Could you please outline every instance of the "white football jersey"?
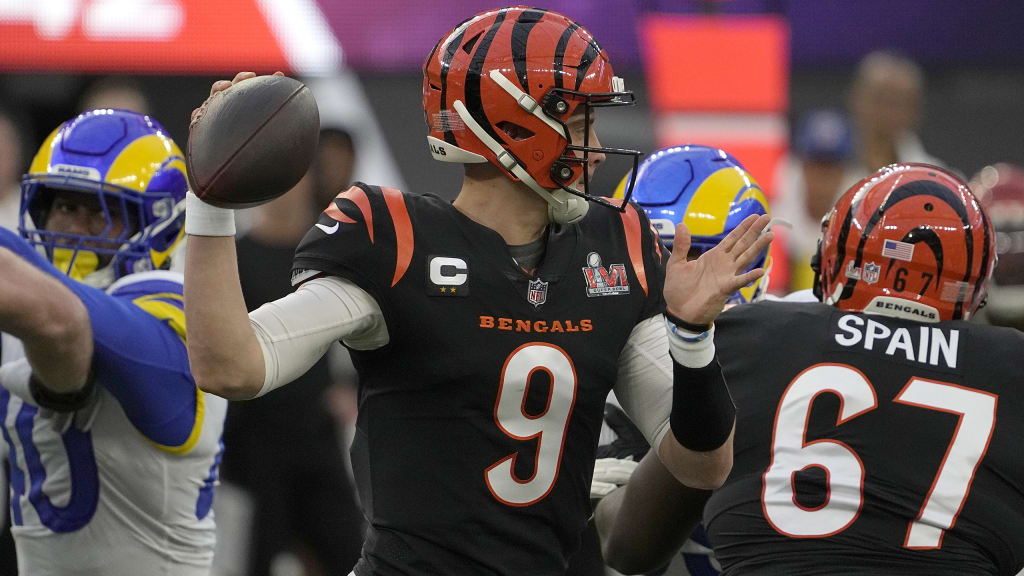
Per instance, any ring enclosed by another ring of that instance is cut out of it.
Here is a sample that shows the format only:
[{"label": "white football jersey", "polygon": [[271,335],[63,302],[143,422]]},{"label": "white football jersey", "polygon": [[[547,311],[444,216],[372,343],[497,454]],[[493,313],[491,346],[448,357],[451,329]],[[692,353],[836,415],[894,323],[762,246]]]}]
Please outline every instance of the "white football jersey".
[{"label": "white football jersey", "polygon": [[[206,576],[209,572],[216,540],[212,504],[222,450],[221,437],[228,401],[202,392],[181,375],[188,365],[183,348],[162,355],[184,331],[180,284],[170,273],[147,273],[127,277],[107,291],[131,304],[130,313],[140,309],[173,328],[176,335],[157,325],[153,330],[127,333],[129,340],[151,338],[144,346],[126,342],[126,364],[135,368],[97,373],[94,393],[84,407],[74,412],[58,412],[37,406],[28,391],[29,366],[20,341],[7,334],[0,335],[0,414],[4,442],[9,452],[11,516],[20,574],[35,576]],[[141,367],[156,367],[162,376],[139,377]],[[167,383],[170,363],[178,377],[172,388]],[[110,383],[111,374],[118,374],[123,380]],[[160,444],[174,438],[173,445]]]}]

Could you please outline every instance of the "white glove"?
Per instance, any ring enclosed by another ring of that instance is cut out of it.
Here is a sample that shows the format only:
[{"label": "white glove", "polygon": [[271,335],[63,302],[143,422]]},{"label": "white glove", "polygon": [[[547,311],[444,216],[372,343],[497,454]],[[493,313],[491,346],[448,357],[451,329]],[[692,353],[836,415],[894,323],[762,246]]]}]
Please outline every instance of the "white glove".
[{"label": "white glove", "polygon": [[617,488],[627,483],[638,464],[632,460],[612,458],[596,459],[590,494],[590,499],[599,500]]}]

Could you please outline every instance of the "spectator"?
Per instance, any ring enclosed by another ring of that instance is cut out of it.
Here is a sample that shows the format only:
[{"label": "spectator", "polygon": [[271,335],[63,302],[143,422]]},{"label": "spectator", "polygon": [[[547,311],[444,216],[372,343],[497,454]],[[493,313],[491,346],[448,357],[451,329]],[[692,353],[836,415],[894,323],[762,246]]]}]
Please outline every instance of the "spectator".
[{"label": "spectator", "polygon": [[0,227],[15,229],[18,224],[18,217],[20,205],[20,177],[26,167],[24,164],[23,143],[20,130],[15,116],[12,112],[0,108]]},{"label": "spectator", "polygon": [[[317,154],[314,164],[316,191],[314,196],[317,210],[324,208],[341,192],[348,189],[353,183],[353,176],[356,163],[356,149],[351,132],[346,128],[335,125],[321,129]],[[332,346],[327,355],[331,379],[334,385],[327,389],[327,400],[330,411],[334,414],[338,423],[343,457],[350,476],[352,469],[348,451],[354,434],[357,415],[357,374],[349,353],[343,346]]]},{"label": "spectator", "polygon": [[[224,478],[250,492],[254,506],[250,540],[248,576],[269,576],[284,552],[299,557],[308,575],[347,574],[358,560],[362,539],[362,521],[355,498],[355,492],[342,456],[336,422],[328,409],[325,394],[331,383],[326,357],[319,360],[295,385],[287,387],[271,397],[233,404],[226,420],[224,441],[227,448],[223,464]],[[251,228],[237,243],[239,275],[248,310],[291,293],[289,274],[294,252],[318,209],[314,209],[314,172],[309,172],[292,191],[274,201],[251,210]]]},{"label": "spectator", "polygon": [[150,104],[139,82],[130,77],[120,76],[107,76],[98,78],[90,84],[81,98],[79,104],[79,111],[105,108],[129,110],[146,115],[150,113]]},{"label": "spectator", "polygon": [[316,161],[317,189],[315,204],[318,210],[324,207],[335,198],[337,194],[347,189],[352,183],[355,164],[355,148],[351,133],[343,128],[334,127],[321,129]]},{"label": "spectator", "polygon": [[848,122],[841,113],[831,110],[818,110],[807,114],[800,119],[794,135],[792,153],[783,158],[777,174],[776,190],[778,195],[774,215],[790,225],[789,229],[780,231],[778,237],[785,242],[785,250],[789,259],[789,279],[773,274],[773,280],[784,283],[789,292],[811,288],[814,275],[809,265],[811,256],[815,253],[822,218],[831,207],[838,196],[849,186],[848,175],[853,155],[852,135]]},{"label": "spectator", "polygon": [[919,162],[942,165],[940,161],[927,153],[917,134],[920,124],[923,101],[924,75],[920,67],[907,57],[888,51],[875,51],[861,59],[850,93],[850,109],[857,138],[856,179],[869,175],[880,167],[899,162]]},{"label": "spectator", "polygon": [[1006,163],[998,163],[982,169],[971,181],[970,187],[980,200],[995,228],[998,264],[989,282],[986,306],[980,310],[979,319],[991,324],[1024,330],[1024,168]]}]

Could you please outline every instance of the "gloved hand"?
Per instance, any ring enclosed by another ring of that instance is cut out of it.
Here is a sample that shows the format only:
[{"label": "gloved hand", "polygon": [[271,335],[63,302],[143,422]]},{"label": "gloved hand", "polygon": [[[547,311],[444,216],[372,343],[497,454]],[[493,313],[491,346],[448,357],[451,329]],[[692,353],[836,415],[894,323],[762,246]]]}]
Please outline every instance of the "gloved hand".
[{"label": "gloved hand", "polygon": [[617,488],[626,484],[637,466],[637,462],[630,459],[606,458],[596,459],[590,494],[591,500],[599,500]]}]

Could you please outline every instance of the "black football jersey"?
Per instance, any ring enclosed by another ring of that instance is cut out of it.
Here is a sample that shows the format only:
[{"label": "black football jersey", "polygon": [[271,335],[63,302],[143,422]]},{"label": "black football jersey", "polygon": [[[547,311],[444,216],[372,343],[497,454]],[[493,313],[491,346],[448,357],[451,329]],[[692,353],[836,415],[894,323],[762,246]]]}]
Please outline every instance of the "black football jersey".
[{"label": "black football jersey", "polygon": [[1024,456],[1020,439],[1024,434],[1024,378],[1020,360],[1024,342],[1021,332],[963,322],[926,323],[845,312],[820,303],[763,302],[729,309],[716,323],[716,344],[721,364],[737,407],[734,468],[725,485],[713,495],[705,510],[704,521],[726,575],[883,574],[915,575],[994,574],[1013,576],[1024,566]]},{"label": "black football jersey", "polygon": [[358,184],[335,199],[297,249],[294,270],[316,270],[351,280],[376,298],[386,319],[390,342],[377,350],[351,352],[360,377],[359,413],[352,455],[360,494],[370,526],[357,572],[358,576],[404,574],[546,575],[563,573],[589,516],[589,489],[606,396],[617,379],[617,359],[635,324],[663,311],[664,253],[642,211],[631,206],[623,213],[595,207],[579,225],[549,226],[545,255],[532,276],[517,266],[499,234],[469,219],[441,198]]}]

